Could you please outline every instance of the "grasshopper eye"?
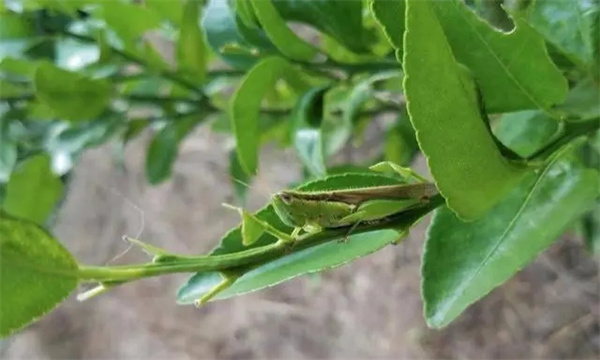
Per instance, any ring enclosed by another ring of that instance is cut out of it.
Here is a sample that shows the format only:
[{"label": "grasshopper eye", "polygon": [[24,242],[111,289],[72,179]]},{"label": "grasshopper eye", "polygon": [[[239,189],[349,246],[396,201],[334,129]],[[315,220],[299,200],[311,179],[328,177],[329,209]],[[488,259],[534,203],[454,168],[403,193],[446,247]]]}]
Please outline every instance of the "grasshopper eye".
[{"label": "grasshopper eye", "polygon": [[289,205],[292,201],[292,197],[289,194],[283,193],[279,195],[280,199],[285,203]]}]

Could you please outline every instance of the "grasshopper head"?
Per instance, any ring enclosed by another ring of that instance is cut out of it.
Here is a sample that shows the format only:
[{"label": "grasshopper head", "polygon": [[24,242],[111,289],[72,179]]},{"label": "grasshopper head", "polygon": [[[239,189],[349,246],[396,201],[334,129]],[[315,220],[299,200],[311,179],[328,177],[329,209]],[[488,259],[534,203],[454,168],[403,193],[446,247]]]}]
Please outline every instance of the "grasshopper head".
[{"label": "grasshopper head", "polygon": [[302,207],[303,201],[298,199],[288,192],[283,191],[274,195],[272,199],[272,204],[275,211],[278,216],[286,225],[294,227],[301,227],[305,225],[307,220],[305,212]]}]

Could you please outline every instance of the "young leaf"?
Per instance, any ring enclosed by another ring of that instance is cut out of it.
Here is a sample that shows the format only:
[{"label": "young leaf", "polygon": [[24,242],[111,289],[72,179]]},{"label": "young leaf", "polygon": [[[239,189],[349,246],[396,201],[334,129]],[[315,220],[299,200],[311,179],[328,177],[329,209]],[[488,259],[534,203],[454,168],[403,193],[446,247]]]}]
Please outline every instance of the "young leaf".
[{"label": "young leaf", "polygon": [[77,287],[77,263],[67,250],[55,239],[39,226],[26,220],[14,218],[4,213],[0,213],[0,279],[0,336],[5,337],[34,321],[51,310],[69,295]]},{"label": "young leaf", "polygon": [[238,157],[242,166],[247,173],[252,174],[256,173],[258,162],[258,149],[260,138],[258,123],[258,115],[263,97],[269,89],[273,88],[274,84],[282,77],[285,72],[295,71],[288,62],[278,57],[269,57],[263,59],[248,72],[233,96],[230,105],[230,114],[233,128],[236,140],[237,151]]},{"label": "young leaf", "polygon": [[524,267],[561,235],[567,227],[589,209],[599,194],[599,171],[585,168],[570,156],[554,163],[545,169],[537,176],[531,174],[501,202],[482,218],[474,222],[462,222],[447,207],[438,210],[429,229],[423,258],[422,279],[422,291],[425,304],[425,314],[428,325],[436,328],[446,326],[471,304],[484,296]]},{"label": "young leaf", "polygon": [[474,83],[454,59],[443,32],[431,7],[431,1],[409,1],[407,5],[407,33],[405,38],[404,65],[405,73],[404,84],[409,115],[416,132],[420,147],[427,159],[430,170],[442,195],[446,198],[448,206],[458,214],[460,218],[473,220],[481,216],[521,180],[527,170],[509,163],[502,157],[481,116]]},{"label": "young leaf", "polygon": [[294,60],[309,61],[313,59],[317,53],[317,49],[312,46],[296,35],[286,24],[284,20],[278,12],[271,0],[250,0],[256,16],[262,27],[271,41],[283,55]]},{"label": "young leaf", "polygon": [[229,174],[231,178],[231,184],[235,191],[236,198],[240,205],[245,204],[246,196],[251,178],[242,168],[238,159],[235,149],[229,153]]},{"label": "young leaf", "polygon": [[30,221],[41,225],[44,224],[50,214],[63,194],[63,185],[60,179],[51,172],[49,156],[43,155],[36,155],[29,158],[17,167],[11,175],[9,181],[6,186],[6,193],[2,203],[2,209],[10,214]]},{"label": "young leaf", "polygon": [[[505,112],[526,109],[547,109],[563,100],[568,90],[567,81],[548,56],[543,38],[522,19],[514,18],[516,28],[507,34],[493,28],[469,9],[463,1],[450,0],[448,1],[434,1],[430,2],[437,15],[453,54],[457,61],[467,66],[473,73],[482,93],[486,109],[490,112]],[[530,66],[536,64],[535,68]]]},{"label": "young leaf", "polygon": [[294,145],[298,155],[303,164],[312,175],[318,177],[326,174],[325,157],[321,127],[324,110],[323,97],[330,86],[317,87],[312,89],[306,93],[299,99],[292,115],[293,127]]},{"label": "young leaf", "polygon": [[65,119],[73,121],[82,120],[89,120],[98,116],[104,111],[108,104],[110,99],[110,84],[103,80],[89,79],[79,74],[63,70],[49,63],[42,63],[36,70],[35,77],[36,97],[43,103],[52,109],[56,115]]},{"label": "young leaf", "polygon": [[177,43],[177,56],[178,68],[187,74],[189,74],[200,83],[204,81],[206,70],[206,51],[202,31],[199,25],[201,11],[200,6],[200,2],[196,0],[187,0],[184,7],[182,23],[179,32],[179,37]]}]

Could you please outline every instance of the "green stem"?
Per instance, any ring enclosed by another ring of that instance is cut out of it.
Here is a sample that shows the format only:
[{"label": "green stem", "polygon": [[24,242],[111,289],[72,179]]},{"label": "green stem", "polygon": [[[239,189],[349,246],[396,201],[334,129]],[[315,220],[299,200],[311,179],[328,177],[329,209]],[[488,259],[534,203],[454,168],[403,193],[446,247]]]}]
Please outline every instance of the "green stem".
[{"label": "green stem", "polygon": [[[123,283],[148,277],[178,273],[211,272],[217,271],[226,273],[232,271],[237,274],[236,269],[252,268],[286,255],[335,240],[346,235],[349,227],[340,228],[330,229],[314,234],[306,234],[299,237],[290,248],[290,243],[280,240],[271,244],[234,253],[221,255],[181,256],[165,257],[165,262],[119,266],[92,266],[80,265],[77,276],[81,282],[116,282]],[[413,223],[443,203],[443,198],[438,195],[431,200],[427,205],[411,211],[406,211],[379,223],[373,224],[366,224],[359,226],[353,233],[359,233],[378,230],[406,227]]]},{"label": "green stem", "polygon": [[578,137],[591,133],[600,129],[600,117],[583,121],[568,121],[561,122],[561,129],[558,136],[548,144],[526,159],[529,161],[543,160],[545,159],[566,144]]}]

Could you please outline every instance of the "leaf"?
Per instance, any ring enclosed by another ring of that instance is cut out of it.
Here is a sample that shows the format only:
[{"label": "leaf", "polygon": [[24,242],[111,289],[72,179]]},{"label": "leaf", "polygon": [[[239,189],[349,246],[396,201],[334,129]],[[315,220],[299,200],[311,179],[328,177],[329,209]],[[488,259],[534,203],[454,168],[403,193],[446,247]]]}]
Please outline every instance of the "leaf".
[{"label": "leaf", "polygon": [[135,3],[117,0],[118,1],[111,1],[110,4],[106,3],[102,4],[93,14],[104,20],[110,29],[115,31],[121,40],[126,43],[126,47],[130,47],[131,44],[149,30],[159,28],[161,23],[161,16],[151,8],[147,8]]},{"label": "leaf", "polygon": [[515,29],[509,33],[504,33],[493,28],[471,11],[461,0],[431,2],[456,60],[469,68],[473,73],[482,93],[486,110],[490,112],[505,112],[526,109],[547,109],[563,100],[568,90],[567,82],[557,67],[553,64],[548,55],[542,37],[523,20],[519,18],[514,18]]},{"label": "leaf", "polygon": [[600,84],[596,83],[591,79],[586,79],[586,80],[579,82],[569,93],[563,103],[556,107],[557,110],[563,111],[571,116],[575,115],[583,119],[591,119],[596,117],[600,117],[600,96]]},{"label": "leaf", "polygon": [[[248,45],[240,33],[236,19],[235,12],[230,1],[218,0],[210,0],[204,10],[204,14],[201,24],[206,35],[207,42],[211,49],[230,65],[237,68],[245,69],[250,67],[258,60],[255,56],[251,54],[250,50],[243,50]],[[230,46],[235,45],[240,51],[233,53],[223,51]]]},{"label": "leaf", "polygon": [[368,53],[373,36],[363,26],[362,1],[332,0],[318,0],[314,1],[300,0],[279,0],[273,2],[282,18],[288,21],[297,21],[310,25],[332,37],[345,47],[356,53]]},{"label": "leaf", "polygon": [[56,115],[72,121],[93,119],[101,114],[107,108],[110,98],[110,84],[103,80],[89,79],[79,74],[66,71],[56,67],[49,63],[42,63],[36,70],[35,77],[36,97],[54,111]]},{"label": "leaf", "polygon": [[587,67],[592,65],[594,61],[594,42],[599,40],[594,38],[593,31],[594,22],[598,21],[597,16],[600,10],[597,1],[580,0],[572,1],[536,0],[527,8],[527,19],[530,25],[543,35],[547,40],[555,45],[566,56],[575,63]]},{"label": "leaf", "polygon": [[77,280],[76,276],[77,264],[75,260],[61,244],[42,228],[31,222],[0,213],[0,279],[0,336],[5,337],[34,321],[54,308],[72,292],[77,287]]},{"label": "leaf", "polygon": [[151,185],[156,185],[168,179],[172,172],[173,165],[178,153],[179,142],[200,122],[194,115],[186,118],[175,121],[171,121],[164,126],[158,133],[156,133],[148,147],[146,159],[146,176]]},{"label": "leaf", "polygon": [[199,83],[203,83],[206,73],[206,68],[207,64],[206,53],[203,36],[199,23],[201,13],[200,4],[197,0],[187,0],[184,7],[182,23],[179,32],[179,37],[177,43],[177,58],[178,68],[184,72],[193,76]]},{"label": "leaf", "polygon": [[10,138],[9,129],[9,121],[6,119],[0,119],[0,184],[6,183],[9,179],[12,171],[16,163],[17,159],[17,145],[14,140]]},{"label": "leaf", "polygon": [[527,158],[548,143],[559,130],[559,123],[540,110],[526,110],[524,111],[504,114],[499,120],[494,132],[497,138],[505,145],[523,158]]},{"label": "leaf", "polygon": [[10,40],[27,38],[31,37],[35,35],[34,24],[25,16],[16,13],[10,12],[0,12],[0,40]]},{"label": "leaf", "polygon": [[508,279],[530,262],[560,236],[572,222],[588,210],[599,194],[599,176],[597,171],[585,168],[570,157],[565,158],[546,167],[537,177],[532,173],[502,201],[483,217],[475,222],[461,222],[447,207],[437,211],[428,232],[423,260],[422,277],[422,290],[425,307],[425,314],[428,325],[437,328],[446,326],[471,304]]},{"label": "leaf", "polygon": [[235,149],[229,153],[229,171],[231,179],[231,183],[235,191],[236,197],[239,204],[245,204],[246,196],[249,185],[247,184],[251,181],[251,177],[246,174],[242,168],[237,157]]},{"label": "leaf", "polygon": [[419,152],[418,144],[415,135],[415,131],[411,124],[405,107],[399,113],[395,126],[387,131],[384,148],[385,159],[394,163],[407,166],[411,163],[414,157]]},{"label": "leaf", "polygon": [[481,117],[474,83],[456,62],[453,57],[444,35],[429,2],[421,1],[412,1],[407,3],[407,29],[403,61],[405,72],[404,85],[408,111],[412,123],[415,128],[419,145],[427,159],[429,167],[440,192],[446,199],[448,206],[458,214],[460,218],[472,220],[481,216],[501,199],[522,179],[527,169],[509,163],[504,159],[496,146]]},{"label": "leaf", "polygon": [[403,37],[405,30],[405,1],[403,0],[398,1],[388,0],[370,0],[370,9],[378,23],[382,27],[387,38],[395,49],[397,50],[397,57],[400,61],[403,57],[402,53],[403,49]]},{"label": "leaf", "polygon": [[313,88],[307,92],[299,99],[292,115],[293,127],[294,146],[298,156],[311,175],[316,177],[323,176],[327,173],[325,162],[324,148],[321,127],[324,111],[324,96],[330,85]]},{"label": "leaf", "polygon": [[2,209],[12,215],[43,225],[54,208],[63,195],[63,185],[60,179],[51,172],[49,156],[43,155],[36,155],[27,159],[14,170],[6,186],[6,194],[2,202]]},{"label": "leaf", "polygon": [[344,115],[350,123],[355,124],[357,123],[361,108],[366,102],[374,97],[375,90],[374,88],[376,83],[396,78],[401,79],[401,73],[397,71],[384,71],[371,75],[363,80],[356,83],[349,93],[344,111]]},{"label": "leaf", "polygon": [[172,22],[176,25],[180,25],[182,21],[182,15],[184,11],[184,0],[173,0],[169,1],[161,0],[145,0],[144,3],[146,7],[150,9],[157,14],[163,18],[168,20]]},{"label": "leaf", "polygon": [[[348,243],[342,243],[334,241],[303,250],[268,263],[248,272],[235,281],[233,285],[216,295],[213,300],[225,299],[266,288],[302,275],[334,268],[376,251],[399,240],[402,236],[393,230],[382,230],[350,236]],[[199,273],[189,279],[178,292],[177,297],[178,304],[191,304],[214,287],[220,278],[215,278],[215,273]],[[214,279],[211,283],[210,279]]]},{"label": "leaf", "polygon": [[[300,275],[341,265],[358,257],[366,255],[381,248],[387,244],[394,243],[404,236],[396,231],[404,232],[417,221],[439,204],[432,201],[429,205],[399,219],[394,228],[398,231],[385,230],[362,233],[356,232],[349,239],[348,244],[340,244],[335,241],[302,250],[273,261],[264,263],[247,272],[228,289],[217,295],[214,299],[220,299],[260,289]],[[307,183],[296,189],[302,191],[321,191],[345,189],[352,187],[361,187],[391,185],[403,183],[398,179],[371,172],[362,173],[349,173],[331,176]],[[206,294],[223,280],[219,274],[211,273],[198,273],[190,278],[187,283],[183,285],[178,294],[178,304],[188,304]],[[249,247],[245,247],[242,243],[241,227],[238,226],[226,234],[211,255],[224,255],[259,247],[274,243],[277,239],[271,235],[265,233]],[[261,220],[286,233],[291,233],[292,229],[282,223],[270,205],[254,214]],[[337,236],[342,237],[347,233],[347,229],[340,229]]]},{"label": "leaf", "polygon": [[258,115],[263,97],[269,89],[273,88],[276,82],[285,75],[283,73],[294,71],[290,64],[286,61],[277,57],[268,57],[263,59],[252,68],[241,81],[241,83],[234,94],[230,103],[230,114],[236,142],[237,155],[243,168],[248,174],[252,174],[256,173],[258,162],[258,148],[260,140],[259,136]]},{"label": "leaf", "polygon": [[285,56],[291,59],[305,61],[310,61],[317,55],[318,50],[296,35],[286,24],[279,14],[276,8],[271,0],[250,0],[256,17],[269,38],[281,53]]}]

